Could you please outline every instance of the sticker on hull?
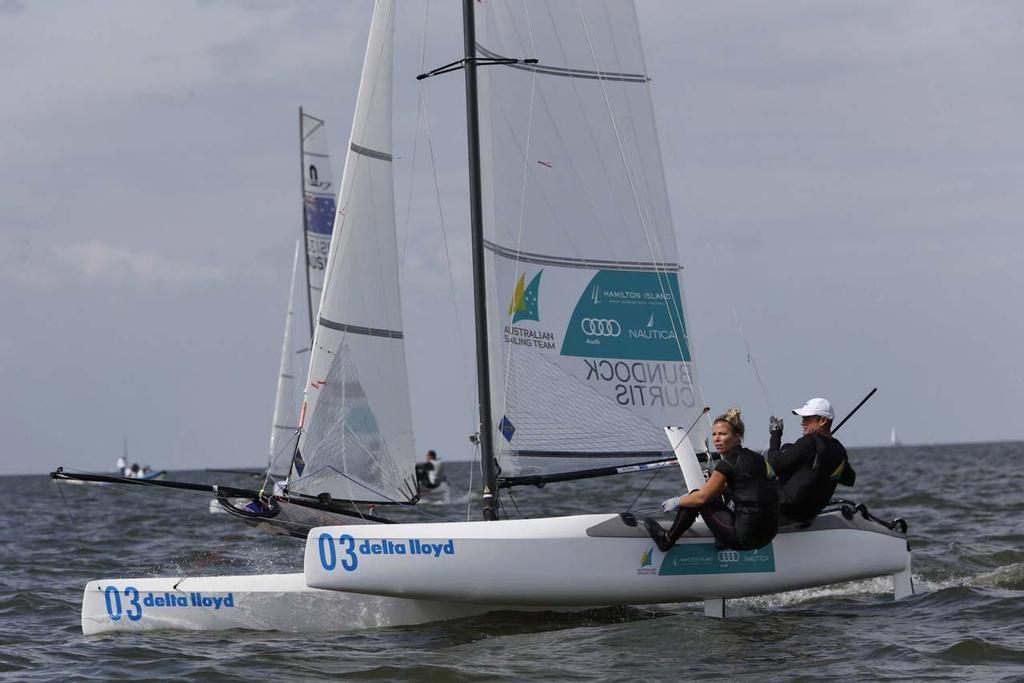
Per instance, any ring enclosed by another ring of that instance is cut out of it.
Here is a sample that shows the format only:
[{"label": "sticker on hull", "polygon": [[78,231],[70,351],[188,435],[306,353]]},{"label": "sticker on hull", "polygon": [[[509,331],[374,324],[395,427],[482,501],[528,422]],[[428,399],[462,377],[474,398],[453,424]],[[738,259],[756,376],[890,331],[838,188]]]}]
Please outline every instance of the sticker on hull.
[{"label": "sticker on hull", "polygon": [[718,550],[713,543],[685,543],[675,545],[663,558],[658,574],[662,576],[749,573],[771,573],[775,571],[775,566],[773,548],[771,544],[755,550]]}]

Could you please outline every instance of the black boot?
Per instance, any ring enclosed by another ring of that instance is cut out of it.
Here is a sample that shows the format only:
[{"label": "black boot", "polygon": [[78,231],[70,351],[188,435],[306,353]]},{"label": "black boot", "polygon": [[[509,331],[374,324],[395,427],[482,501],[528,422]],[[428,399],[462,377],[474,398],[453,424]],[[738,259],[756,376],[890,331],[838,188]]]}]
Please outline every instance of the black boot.
[{"label": "black boot", "polygon": [[645,529],[654,541],[658,548],[663,552],[667,552],[673,547],[674,543],[668,539],[664,530],[660,524],[654,519],[649,517],[643,519],[643,525]]}]

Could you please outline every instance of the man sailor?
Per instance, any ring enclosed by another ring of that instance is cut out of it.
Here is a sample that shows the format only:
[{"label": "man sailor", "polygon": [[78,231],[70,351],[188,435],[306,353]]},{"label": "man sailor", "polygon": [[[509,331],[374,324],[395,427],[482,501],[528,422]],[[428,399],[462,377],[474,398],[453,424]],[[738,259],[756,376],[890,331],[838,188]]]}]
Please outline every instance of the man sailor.
[{"label": "man sailor", "polygon": [[440,486],[445,480],[442,474],[442,464],[434,450],[429,450],[426,455],[426,462],[422,463],[418,463],[415,467],[416,471],[417,481],[421,488],[434,489]]},{"label": "man sailor", "polygon": [[128,468],[126,459],[122,456],[117,459],[116,467],[117,467],[118,476],[127,476]]},{"label": "man sailor", "polygon": [[834,412],[828,400],[817,397],[808,400],[803,406],[791,411],[800,418],[804,435],[794,443],[782,447],[783,422],[781,418],[770,417],[770,443],[767,457],[781,484],[781,512],[784,517],[797,522],[810,523],[830,501],[838,483],[852,487],[856,475],[849,461],[845,447],[831,435]]}]

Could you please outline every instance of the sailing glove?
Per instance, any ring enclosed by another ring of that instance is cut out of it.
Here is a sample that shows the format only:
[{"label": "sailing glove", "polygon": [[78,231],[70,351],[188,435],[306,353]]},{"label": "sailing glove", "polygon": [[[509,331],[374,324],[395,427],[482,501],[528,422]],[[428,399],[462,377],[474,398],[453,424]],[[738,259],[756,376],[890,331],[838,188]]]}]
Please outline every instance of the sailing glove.
[{"label": "sailing glove", "polygon": [[675,511],[681,507],[680,502],[680,496],[675,496],[677,497],[670,498],[664,501],[661,506],[664,513],[669,513]]},{"label": "sailing glove", "polygon": [[769,430],[771,434],[777,433],[781,435],[783,431],[783,419],[772,415],[769,419],[769,423],[770,425]]}]

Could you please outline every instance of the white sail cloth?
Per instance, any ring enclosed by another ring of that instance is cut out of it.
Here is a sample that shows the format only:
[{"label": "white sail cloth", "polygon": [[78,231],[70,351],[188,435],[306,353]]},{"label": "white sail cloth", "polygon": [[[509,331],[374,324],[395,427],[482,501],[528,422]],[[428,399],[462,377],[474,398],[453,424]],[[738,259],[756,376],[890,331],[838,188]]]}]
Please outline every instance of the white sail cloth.
[{"label": "white sail cloth", "polygon": [[268,472],[273,469],[275,462],[287,449],[289,443],[298,429],[298,404],[296,370],[299,365],[296,350],[293,345],[295,294],[300,245],[296,243],[291,275],[288,299],[288,306],[285,324],[272,423],[268,464]]},{"label": "white sail cloth", "polygon": [[370,501],[408,501],[414,493],[414,455],[399,293],[391,147],[393,2],[379,0],[375,5],[345,165],[315,336],[305,397],[304,428],[299,440],[299,453],[289,486],[292,491],[316,495],[327,493],[337,500]]},{"label": "white sail cloth", "polygon": [[[490,283],[488,305],[495,446],[503,476],[549,474],[672,457],[662,429],[667,425],[691,425],[703,408],[687,339],[677,247],[633,2],[610,0],[601,2],[482,3],[477,16],[478,52],[480,57],[536,58],[540,63],[488,66],[479,70],[484,223]],[[695,442],[702,451],[703,432],[697,427]]]}]

